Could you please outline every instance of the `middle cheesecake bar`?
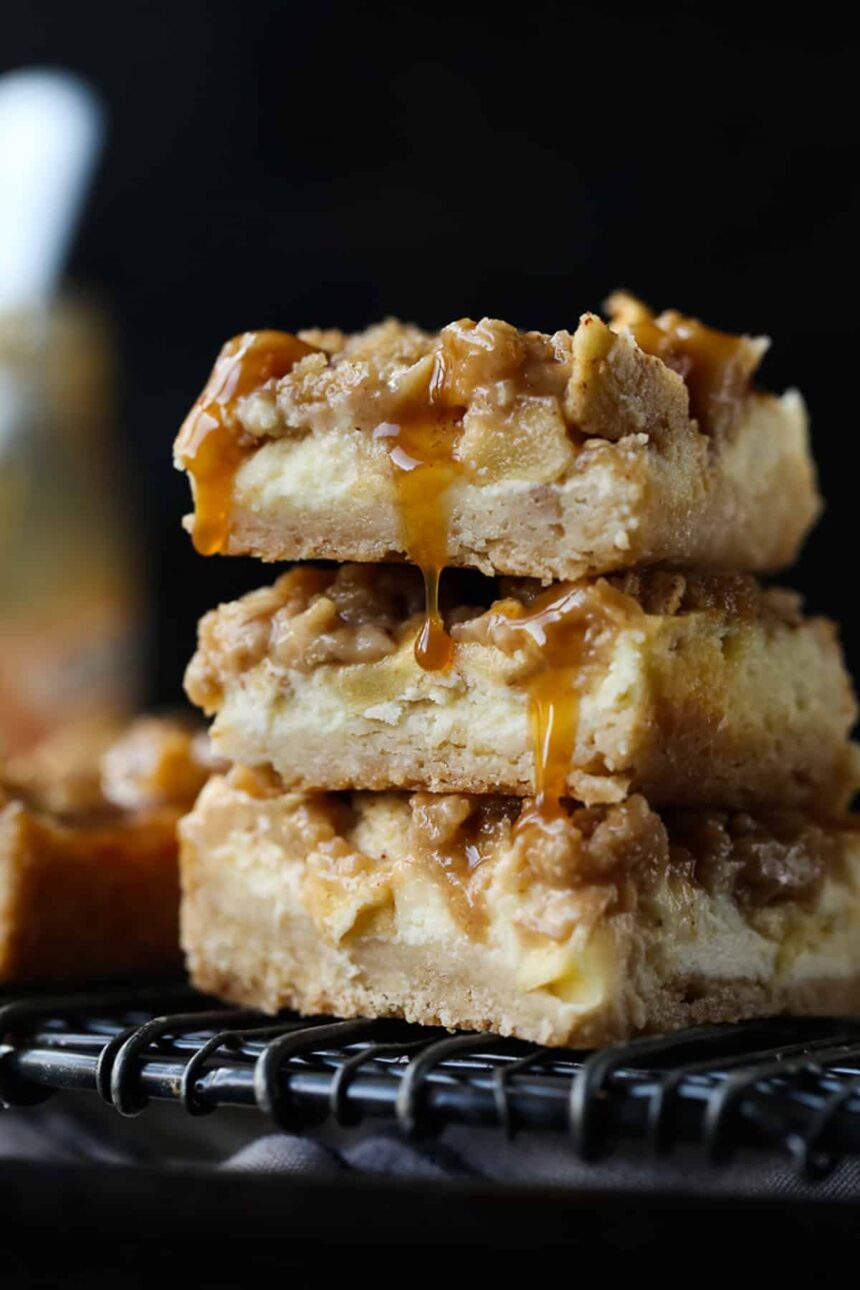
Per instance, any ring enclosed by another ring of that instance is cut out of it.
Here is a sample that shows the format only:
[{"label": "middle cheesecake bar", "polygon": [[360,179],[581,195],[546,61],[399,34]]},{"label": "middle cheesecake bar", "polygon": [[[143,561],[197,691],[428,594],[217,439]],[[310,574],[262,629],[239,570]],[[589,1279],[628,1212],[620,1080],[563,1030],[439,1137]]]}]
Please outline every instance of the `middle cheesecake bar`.
[{"label": "middle cheesecake bar", "polygon": [[421,575],[406,566],[347,565],[336,568],[296,567],[274,584],[206,615],[185,682],[190,698],[215,719],[211,737],[218,752],[240,765],[271,767],[288,789],[399,788],[576,799],[587,804],[617,802],[631,792],[643,792],[652,803],[739,809],[774,801],[827,813],[843,808],[856,784],[854,751],[847,739],[856,708],[834,627],[826,620],[804,618],[794,593],[761,587],[749,575],[683,573],[658,570],[542,587],[539,582],[452,574],[446,584],[445,624],[457,647],[445,671],[425,672],[415,660],[414,645],[425,618]]}]

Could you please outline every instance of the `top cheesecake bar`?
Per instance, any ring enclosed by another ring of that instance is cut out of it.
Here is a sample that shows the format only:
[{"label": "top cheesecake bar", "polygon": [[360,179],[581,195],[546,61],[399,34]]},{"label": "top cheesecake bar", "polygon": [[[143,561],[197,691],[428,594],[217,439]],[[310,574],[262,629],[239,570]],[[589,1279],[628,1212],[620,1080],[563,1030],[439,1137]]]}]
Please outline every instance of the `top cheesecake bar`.
[{"label": "top cheesecake bar", "polygon": [[499,320],[459,320],[433,334],[392,320],[351,336],[338,331],[248,332],[228,342],[176,441],[176,463],[191,476],[196,511],[186,522],[201,553],[250,554],[269,561],[321,558],[363,562],[408,559],[433,575],[448,564],[553,581],[651,563],[771,571],[791,563],[819,508],[803,401],[795,390],[778,397],[754,389],[753,378],[768,342],[723,334],[672,311],[656,316],[630,296],[616,295],[609,301],[609,323],[586,312],[574,332],[522,332]]}]

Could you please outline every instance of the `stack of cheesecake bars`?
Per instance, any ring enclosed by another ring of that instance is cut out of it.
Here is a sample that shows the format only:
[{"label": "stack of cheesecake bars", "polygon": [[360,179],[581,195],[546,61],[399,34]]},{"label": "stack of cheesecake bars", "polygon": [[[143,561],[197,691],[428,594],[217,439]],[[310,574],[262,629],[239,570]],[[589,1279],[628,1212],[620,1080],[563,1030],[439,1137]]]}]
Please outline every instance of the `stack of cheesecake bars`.
[{"label": "stack of cheesecake bars", "polygon": [[781,1012],[834,1013],[860,1010],[860,836],[848,810],[858,771],[849,735],[856,707],[832,623],[804,617],[797,595],[756,580],[791,563],[819,510],[803,402],[795,391],[775,398],[752,383],[767,343],[717,332],[671,311],[657,316],[629,296],[610,300],[607,321],[585,313],[574,332],[521,332],[499,320],[459,321],[434,334],[389,320],[364,332],[247,333],[227,343],[177,442],[177,462],[191,476],[196,510],[188,522],[198,550],[294,562],[269,585],[205,616],[186,682],[191,700],[214,718],[212,741],[233,769],[211,778],[181,827],[182,937],[194,981],[205,990],[261,1009],[404,1018],[558,1044],[598,1044],[636,1032]]}]

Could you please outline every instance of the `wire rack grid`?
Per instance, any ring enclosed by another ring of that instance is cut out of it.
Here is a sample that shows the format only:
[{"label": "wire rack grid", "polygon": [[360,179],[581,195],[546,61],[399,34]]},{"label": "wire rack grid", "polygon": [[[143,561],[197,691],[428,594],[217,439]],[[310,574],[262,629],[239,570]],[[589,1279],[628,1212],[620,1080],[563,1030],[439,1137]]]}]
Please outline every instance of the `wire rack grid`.
[{"label": "wire rack grid", "polygon": [[822,1179],[846,1156],[860,1155],[860,1021],[832,1019],[777,1019],[698,1028],[671,1035],[641,1038],[590,1053],[545,1048],[487,1035],[449,1033],[392,1020],[305,1018],[287,1012],[274,1019],[249,1010],[226,1007],[182,985],[35,995],[0,1003],[0,1099],[7,1106],[35,1104],[59,1090],[90,1090],[125,1116],[140,1114],[154,1098],[178,1101],[190,1115],[207,1115],[224,1106],[256,1107],[283,1129],[302,1130],[330,1118],[350,1126],[372,1117],[393,1119],[408,1136],[429,1135],[453,1123],[491,1126],[511,1137],[524,1130],[565,1134],[581,1160],[594,1161],[621,1147],[643,1140],[662,1156],[680,1144],[698,1143],[714,1163],[727,1160],[740,1150],[765,1147],[787,1150],[807,1179]]}]

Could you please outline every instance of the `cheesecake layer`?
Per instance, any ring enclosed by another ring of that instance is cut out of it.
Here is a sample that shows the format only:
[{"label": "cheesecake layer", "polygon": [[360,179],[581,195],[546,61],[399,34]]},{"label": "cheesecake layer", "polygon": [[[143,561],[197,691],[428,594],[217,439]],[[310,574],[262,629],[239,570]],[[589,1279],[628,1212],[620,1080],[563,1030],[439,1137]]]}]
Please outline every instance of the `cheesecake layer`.
[{"label": "cheesecake layer", "polygon": [[215,717],[211,735],[215,749],[231,762],[273,768],[286,787],[313,789],[414,789],[529,795],[537,790],[590,803],[616,801],[637,790],[653,802],[741,808],[763,802],[812,805],[817,811],[842,807],[856,785],[856,757],[847,737],[855,716],[854,699],[832,623],[803,617],[797,597],[780,589],[762,590],[750,576],[685,574],[658,571],[542,588],[532,581],[450,578],[451,603],[442,612],[454,644],[452,664],[444,671],[427,672],[416,661],[413,646],[423,624],[421,577],[409,568],[354,566],[333,569],[295,568],[269,587],[218,609],[201,620],[198,650],[187,671],[186,686],[191,700]]},{"label": "cheesecake layer", "polygon": [[548,827],[522,821],[519,799],[419,794],[288,794],[257,773],[236,767],[226,778],[213,777],[181,826],[182,938],[192,978],[199,988],[272,1013],[284,1007],[347,1016],[402,1016],[411,1021],[495,1032],[547,1044],[591,1046],[637,1033],[782,1012],[834,1014],[860,1009],[860,850],[855,822],[823,825],[797,814],[654,813],[640,796],[613,807],[577,809]]}]

